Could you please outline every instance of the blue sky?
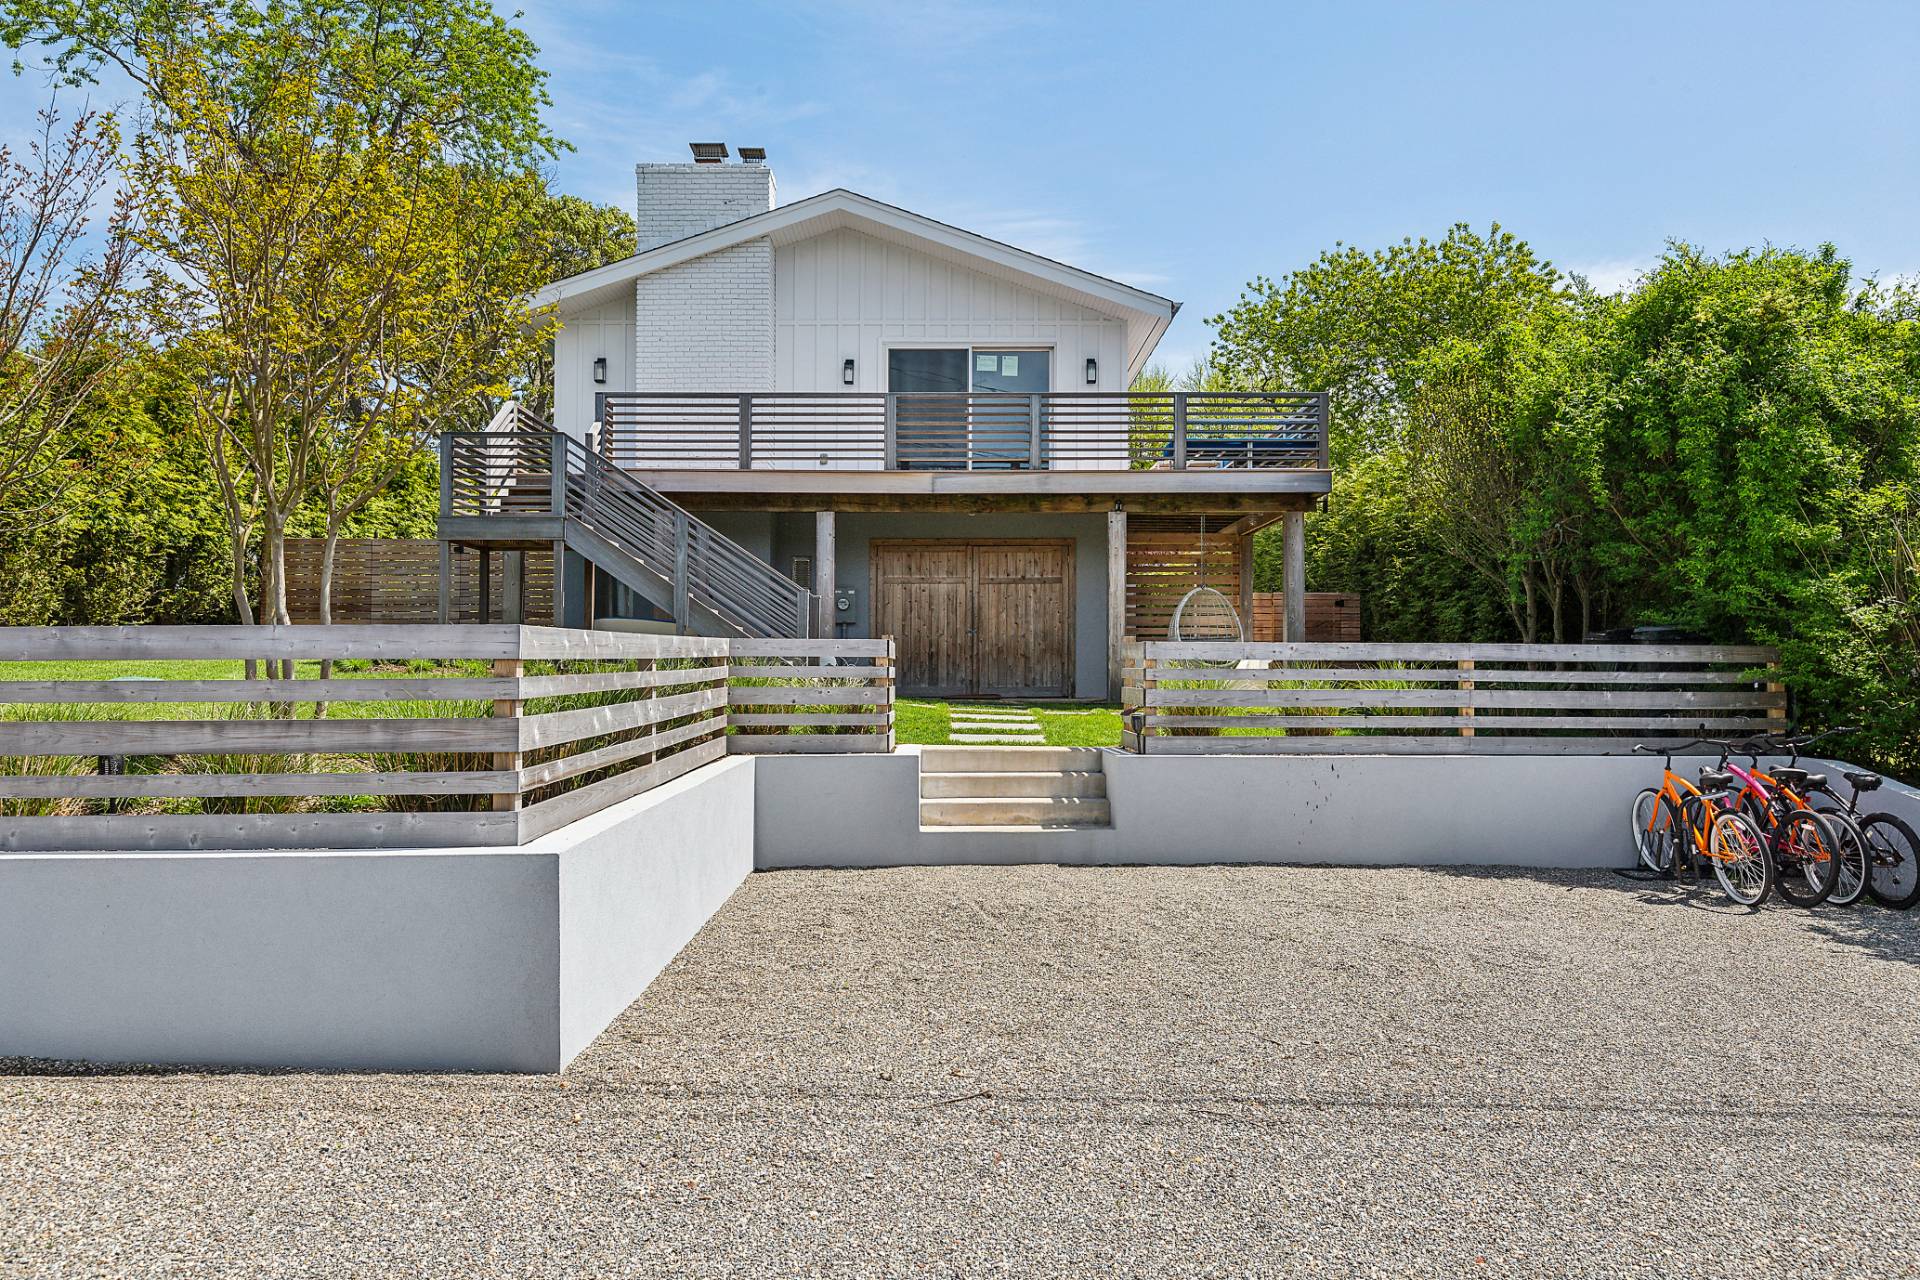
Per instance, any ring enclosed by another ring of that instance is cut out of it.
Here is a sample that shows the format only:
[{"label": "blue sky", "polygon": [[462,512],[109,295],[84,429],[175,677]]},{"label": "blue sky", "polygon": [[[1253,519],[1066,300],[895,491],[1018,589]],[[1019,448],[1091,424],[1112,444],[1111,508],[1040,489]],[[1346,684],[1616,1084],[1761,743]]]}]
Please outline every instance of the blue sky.
[{"label": "blue sky", "polygon": [[[1651,262],[1671,237],[1720,248],[1835,242],[1863,272],[1920,273],[1920,3],[1614,3],[1072,4],[880,0],[638,4],[527,3],[523,19],[552,75],[555,128],[578,148],[556,166],[560,189],[630,208],[635,161],[683,159],[690,139],[766,146],[785,201],[841,185],[1169,295],[1185,305],[1160,354],[1177,367],[1207,347],[1206,317],[1229,305],[1250,276],[1283,274],[1339,240],[1366,247],[1496,219],[1556,263],[1613,286]],[[32,76],[0,84],[0,117],[9,133],[45,94]]]}]

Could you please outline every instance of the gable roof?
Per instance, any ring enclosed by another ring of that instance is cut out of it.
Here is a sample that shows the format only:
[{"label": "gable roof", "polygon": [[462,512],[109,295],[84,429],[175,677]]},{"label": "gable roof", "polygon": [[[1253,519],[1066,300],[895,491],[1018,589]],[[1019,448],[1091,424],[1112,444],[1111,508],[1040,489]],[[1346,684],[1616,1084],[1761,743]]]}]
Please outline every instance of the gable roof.
[{"label": "gable roof", "polygon": [[636,278],[760,237],[769,237],[777,247],[845,227],[1025,285],[1125,322],[1129,381],[1141,369],[1178,310],[1178,302],[844,189],[835,189],[641,252],[629,257],[547,285],[536,293],[533,304],[566,312],[623,296]]}]

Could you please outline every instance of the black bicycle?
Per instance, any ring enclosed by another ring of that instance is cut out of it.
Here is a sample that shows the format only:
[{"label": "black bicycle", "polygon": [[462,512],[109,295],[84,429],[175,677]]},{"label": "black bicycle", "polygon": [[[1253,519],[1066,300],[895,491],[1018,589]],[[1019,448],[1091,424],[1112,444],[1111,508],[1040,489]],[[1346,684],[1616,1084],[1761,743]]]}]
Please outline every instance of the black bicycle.
[{"label": "black bicycle", "polygon": [[1844,798],[1828,776],[1798,768],[1800,753],[1818,742],[1858,731],[1852,727],[1839,727],[1816,735],[1779,738],[1775,745],[1790,754],[1790,764],[1771,771],[1783,783],[1812,797],[1816,808],[1857,831],[1866,849],[1867,861],[1865,890],[1876,902],[1894,909],[1907,910],[1920,903],[1920,837],[1904,819],[1885,811],[1862,812],[1860,799],[1882,787],[1883,777],[1865,770],[1844,769],[1839,772],[1851,790]]}]

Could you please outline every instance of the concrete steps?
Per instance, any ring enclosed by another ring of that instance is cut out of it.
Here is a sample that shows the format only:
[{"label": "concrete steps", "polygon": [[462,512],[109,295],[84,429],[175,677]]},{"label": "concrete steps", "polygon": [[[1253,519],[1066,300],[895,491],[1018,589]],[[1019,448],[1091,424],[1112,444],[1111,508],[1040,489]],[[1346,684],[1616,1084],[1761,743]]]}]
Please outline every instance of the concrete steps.
[{"label": "concrete steps", "polygon": [[972,771],[944,773],[921,773],[921,795],[922,799],[1023,798],[1055,796],[1082,798],[1105,796],[1104,775],[1089,772],[1043,771]]},{"label": "concrete steps", "polygon": [[1101,753],[1094,749],[1034,746],[924,747],[920,754],[920,823],[922,827],[1020,830],[1111,826]]}]

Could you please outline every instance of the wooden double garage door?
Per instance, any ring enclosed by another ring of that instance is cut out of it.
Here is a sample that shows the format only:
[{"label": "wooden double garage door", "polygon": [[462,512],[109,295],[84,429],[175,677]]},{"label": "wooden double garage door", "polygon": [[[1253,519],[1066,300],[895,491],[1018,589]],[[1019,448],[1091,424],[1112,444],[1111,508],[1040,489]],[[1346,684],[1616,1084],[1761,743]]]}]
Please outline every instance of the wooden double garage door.
[{"label": "wooden double garage door", "polygon": [[1073,545],[1071,540],[877,540],[871,543],[873,634],[895,636],[899,690],[910,696],[1066,697],[1073,692]]}]

